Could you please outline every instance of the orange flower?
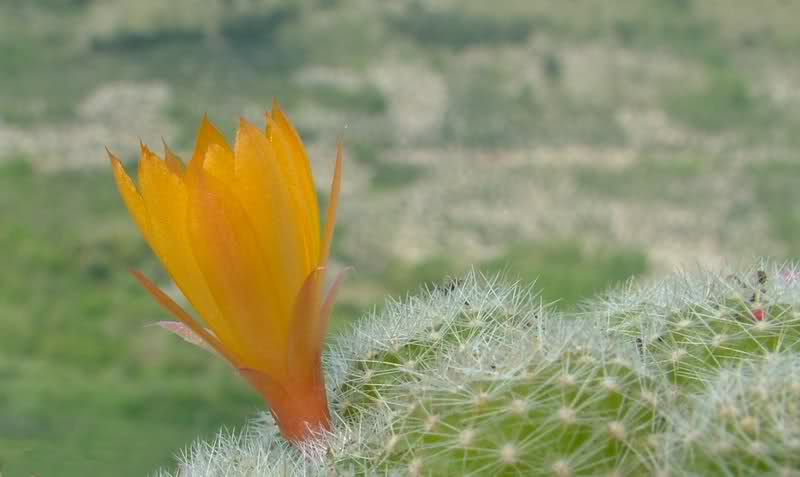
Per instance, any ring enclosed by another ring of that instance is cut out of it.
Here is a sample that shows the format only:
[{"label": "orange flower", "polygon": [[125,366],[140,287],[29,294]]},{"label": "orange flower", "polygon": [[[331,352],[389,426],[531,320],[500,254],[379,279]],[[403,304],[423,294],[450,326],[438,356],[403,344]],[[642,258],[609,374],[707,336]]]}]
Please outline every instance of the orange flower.
[{"label": "orange flower", "polygon": [[206,323],[204,327],[139,272],[133,274],[161,305],[181,321],[161,323],[164,327],[224,357],[264,397],[283,435],[292,442],[301,441],[331,426],[321,366],[321,352],[335,293],[343,277],[340,273],[323,300],[324,279],[332,238],[341,179],[342,149],[339,145],[324,233],[320,233],[320,214],[309,161],[300,138],[276,102],[267,117],[266,134],[242,118],[233,149],[206,117],[202,120],[194,153],[187,166],[166,147],[163,160],[142,144],[137,188],[118,159],[110,153],[115,180],[124,202],[144,237],[189,302]]}]

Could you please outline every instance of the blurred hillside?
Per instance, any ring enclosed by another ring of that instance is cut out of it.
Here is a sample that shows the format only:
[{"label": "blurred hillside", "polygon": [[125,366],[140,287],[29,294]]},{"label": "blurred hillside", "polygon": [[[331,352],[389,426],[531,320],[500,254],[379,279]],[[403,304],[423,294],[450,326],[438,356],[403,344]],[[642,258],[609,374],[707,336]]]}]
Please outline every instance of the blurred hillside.
[{"label": "blurred hillside", "polygon": [[133,163],[140,139],[158,149],[162,138],[185,156],[191,151],[195,130],[204,111],[232,138],[239,115],[258,121],[276,96],[306,139],[320,191],[327,193],[337,137],[344,137],[348,153],[335,254],[336,263],[354,266],[337,307],[336,328],[393,296],[473,266],[536,282],[546,300],[568,308],[584,297],[633,275],[654,276],[681,265],[733,263],[762,254],[782,258],[800,256],[799,160],[800,120],[799,4],[790,0],[746,1],[643,0],[546,2],[507,1],[229,0],[190,1],[4,0],[0,5],[0,244],[5,262],[0,274],[0,473],[4,475],[140,475],[171,462],[171,456],[198,435],[210,436],[222,425],[237,426],[262,405],[221,363],[146,325],[166,316],[127,275],[129,267],[143,270],[169,288],[166,277],[139,236],[116,195],[103,148],[107,146]]}]

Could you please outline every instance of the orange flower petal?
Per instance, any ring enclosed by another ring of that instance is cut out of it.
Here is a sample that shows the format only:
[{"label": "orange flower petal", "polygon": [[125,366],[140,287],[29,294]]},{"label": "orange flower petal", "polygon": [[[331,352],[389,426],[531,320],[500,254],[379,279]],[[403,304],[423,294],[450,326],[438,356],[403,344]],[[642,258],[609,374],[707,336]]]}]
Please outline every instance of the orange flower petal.
[{"label": "orange flower petal", "polygon": [[258,241],[253,227],[238,200],[225,186],[223,182],[202,169],[195,172],[190,166],[190,172],[187,176],[189,187],[189,230],[190,246],[213,295],[227,322],[232,325],[239,340],[240,351],[248,366],[254,366],[284,376],[285,357],[289,312],[286,299],[288,293],[282,276],[271,276],[264,261],[265,254]]},{"label": "orange flower petal", "polygon": [[168,146],[162,138],[163,145],[165,152],[165,162],[171,171],[178,176],[182,177],[185,172],[185,167],[181,158],[174,153]]},{"label": "orange flower petal", "polygon": [[192,159],[193,162],[200,157],[204,156],[210,145],[215,144],[230,151],[230,147],[228,146],[223,134],[210,122],[207,115],[204,116],[198,131],[196,144]]},{"label": "orange flower petal", "polygon": [[290,331],[287,356],[288,360],[288,375],[296,376],[301,380],[306,378],[305,374],[310,372],[309,365],[317,358],[322,345],[321,341],[315,340],[316,336],[315,329],[319,327],[320,291],[321,287],[324,282],[324,268],[316,268],[306,279],[296,298],[293,309],[292,327]]},{"label": "orange flower petal", "polygon": [[301,442],[307,439],[314,439],[320,437],[322,433],[331,429],[330,416],[326,399],[324,379],[321,372],[321,363],[317,362],[312,367],[315,376],[310,380],[302,381],[292,380],[279,382],[268,375],[256,369],[243,368],[238,371],[254,388],[258,390],[269,404],[271,413],[279,427],[282,435],[291,442]]},{"label": "orange flower petal", "polygon": [[302,376],[313,369],[313,364],[320,359],[325,338],[336,295],[344,279],[347,269],[341,271],[334,280],[323,303],[321,299],[326,269],[320,267],[310,274],[306,280],[297,298],[294,309],[294,314],[289,344],[288,358],[289,362],[288,369],[291,376]]},{"label": "orange flower petal", "polygon": [[234,155],[230,150],[216,144],[210,144],[207,150],[203,164],[203,168],[209,173],[224,183],[226,188],[231,190],[235,190]]},{"label": "orange flower petal", "polygon": [[299,137],[278,105],[275,102],[273,111],[267,115],[268,127],[267,136],[275,151],[275,155],[280,171],[280,175],[284,182],[283,188],[288,191],[291,201],[291,206],[298,219],[302,232],[302,243],[307,262],[311,268],[319,262],[320,220],[318,203],[309,161]]},{"label": "orange flower petal", "polygon": [[233,345],[238,341],[233,333],[230,323],[223,317],[193,256],[188,236],[187,221],[188,196],[184,179],[172,172],[163,161],[145,147],[140,162],[140,188],[149,219],[148,242],[175,282],[192,305],[200,314],[209,326],[223,342]]},{"label": "orange flower petal", "polygon": [[153,296],[155,300],[171,313],[190,329],[214,350],[227,359],[235,366],[240,362],[236,357],[235,352],[230,352],[223,347],[217,338],[210,334],[202,327],[176,303],[143,274],[137,271],[132,271],[133,275],[148,292]]},{"label": "orange flower petal", "polygon": [[259,225],[256,230],[260,242],[268,255],[266,261],[274,267],[275,276],[282,276],[289,294],[284,298],[289,301],[289,308],[295,294],[299,291],[303,281],[315,264],[306,262],[306,258],[302,249],[301,230],[289,204],[290,199],[284,191],[283,184],[272,147],[263,133],[249,122],[242,120],[235,144],[236,164],[236,193],[253,223]]},{"label": "orange flower petal", "polygon": [[324,236],[321,247],[320,256],[320,265],[325,266],[328,260],[336,221],[336,213],[338,206],[338,202],[341,186],[341,181],[343,157],[343,147],[340,142],[337,146],[337,155],[334,176],[332,182],[330,196],[328,205]]},{"label": "orange flower petal", "polygon": [[127,174],[120,160],[109,151],[108,154],[112,164],[113,175],[118,189],[128,210],[137,226],[144,237],[148,241],[149,232],[149,228],[147,212],[143,199],[133,182]]}]

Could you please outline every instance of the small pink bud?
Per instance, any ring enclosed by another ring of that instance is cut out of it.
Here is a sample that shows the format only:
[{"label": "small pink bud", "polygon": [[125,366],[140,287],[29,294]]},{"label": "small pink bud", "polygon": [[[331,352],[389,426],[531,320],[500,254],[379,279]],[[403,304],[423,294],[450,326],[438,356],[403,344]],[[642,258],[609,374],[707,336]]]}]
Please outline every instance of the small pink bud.
[{"label": "small pink bud", "polygon": [[765,310],[759,308],[752,311],[753,318],[757,321],[762,321],[766,318],[767,314]]}]

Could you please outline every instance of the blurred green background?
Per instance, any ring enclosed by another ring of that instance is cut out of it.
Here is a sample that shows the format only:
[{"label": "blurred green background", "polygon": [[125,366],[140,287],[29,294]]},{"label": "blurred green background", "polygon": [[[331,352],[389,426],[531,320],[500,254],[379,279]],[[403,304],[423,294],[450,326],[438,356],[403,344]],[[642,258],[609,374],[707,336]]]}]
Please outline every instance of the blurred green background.
[{"label": "blurred green background", "polygon": [[384,300],[475,266],[536,283],[546,300],[565,310],[603,288],[633,276],[656,277],[678,266],[733,264],[762,254],[786,259],[800,255],[800,162],[796,156],[800,145],[800,4],[789,0],[645,0],[536,2],[528,0],[375,1],[371,0],[238,1],[2,0],[0,7],[0,399],[0,473],[4,476],[142,475],[173,463],[173,455],[197,437],[210,437],[221,427],[238,428],[263,405],[223,363],[148,324],[168,317],[132,280],[127,269],[138,268],[174,291],[128,217],[115,190],[103,148],[107,146],[134,164],[139,138],[159,149],[161,137],[186,156],[204,111],[232,138],[239,115],[258,121],[276,96],[302,133],[310,151],[320,191],[327,191],[338,137],[344,137],[348,154],[334,259],[338,265],[353,265],[336,310],[333,334]]}]

